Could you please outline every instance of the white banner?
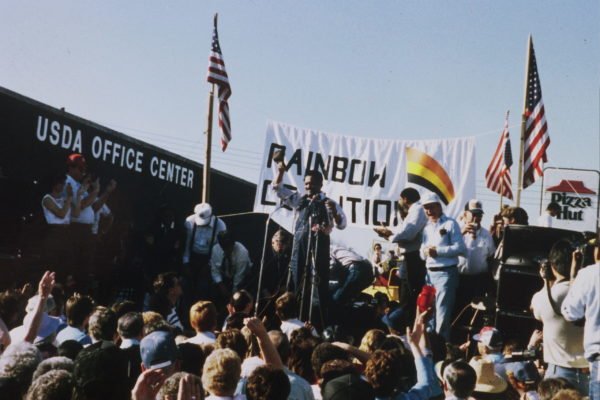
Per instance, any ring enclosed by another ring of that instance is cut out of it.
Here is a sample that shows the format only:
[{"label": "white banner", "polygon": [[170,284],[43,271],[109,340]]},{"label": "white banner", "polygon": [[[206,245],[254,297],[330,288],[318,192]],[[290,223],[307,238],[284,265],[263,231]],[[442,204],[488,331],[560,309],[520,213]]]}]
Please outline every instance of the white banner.
[{"label": "white banner", "polygon": [[544,173],[542,191],[542,203],[540,207],[540,214],[544,213],[549,203],[553,202],[559,205],[560,211],[552,223],[552,227],[572,230],[581,232],[586,231],[595,232],[599,225],[598,220],[600,181],[600,172],[595,170],[564,169],[558,168],[545,168]]},{"label": "white banner", "polygon": [[[342,206],[348,219],[348,227],[344,230],[333,230],[332,241],[351,247],[357,252],[365,254],[376,235],[370,228],[383,223],[393,226],[398,224],[397,200],[401,191],[406,187],[414,187],[423,194],[429,190],[435,191],[448,203],[444,207],[446,215],[456,217],[463,210],[465,203],[475,195],[475,139],[471,137],[431,140],[397,140],[360,138],[305,129],[274,122],[268,122],[260,177],[253,211],[269,213],[274,211],[279,202],[270,186],[277,168],[272,161],[273,152],[284,149],[287,170],[282,183],[303,193],[303,179],[306,171],[316,169],[324,174],[323,192]],[[282,208],[273,215],[274,221],[291,231],[293,212]]]}]

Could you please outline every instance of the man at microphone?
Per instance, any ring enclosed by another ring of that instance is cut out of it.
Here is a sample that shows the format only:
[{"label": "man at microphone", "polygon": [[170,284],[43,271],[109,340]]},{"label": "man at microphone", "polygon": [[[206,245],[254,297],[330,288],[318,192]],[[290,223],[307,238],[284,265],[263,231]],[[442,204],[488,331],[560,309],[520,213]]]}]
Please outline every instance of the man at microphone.
[{"label": "man at microphone", "polygon": [[[277,174],[272,184],[272,188],[281,200],[283,205],[290,207],[296,211],[295,229],[291,260],[292,280],[293,287],[301,302],[301,312],[300,319],[307,321],[309,314],[309,308],[318,306],[316,302],[311,299],[311,288],[314,282],[318,293],[318,303],[321,311],[320,318],[313,317],[311,322],[321,325],[325,323],[328,300],[330,234],[334,226],[341,230],[346,227],[346,217],[341,207],[334,201],[328,198],[321,190],[323,183],[323,175],[317,171],[308,171],[304,178],[305,195],[301,195],[287,188],[281,183],[286,169],[283,160],[277,160]],[[313,261],[316,276],[312,276]]]}]

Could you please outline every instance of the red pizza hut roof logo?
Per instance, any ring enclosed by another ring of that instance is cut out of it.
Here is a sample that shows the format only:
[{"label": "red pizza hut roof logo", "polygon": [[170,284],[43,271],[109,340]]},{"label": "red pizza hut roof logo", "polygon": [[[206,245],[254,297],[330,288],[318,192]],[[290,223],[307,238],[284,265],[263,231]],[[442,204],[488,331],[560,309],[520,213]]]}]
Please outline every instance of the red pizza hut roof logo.
[{"label": "red pizza hut roof logo", "polygon": [[595,192],[588,188],[584,185],[583,181],[573,180],[561,180],[561,182],[557,185],[546,188],[546,191],[551,192],[575,193],[582,194],[596,194]]}]

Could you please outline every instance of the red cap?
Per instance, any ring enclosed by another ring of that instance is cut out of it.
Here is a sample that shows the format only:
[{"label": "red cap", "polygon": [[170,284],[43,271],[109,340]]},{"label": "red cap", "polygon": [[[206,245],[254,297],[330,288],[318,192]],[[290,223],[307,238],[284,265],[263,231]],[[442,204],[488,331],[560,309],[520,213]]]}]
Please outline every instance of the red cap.
[{"label": "red cap", "polygon": [[86,166],[86,161],[82,154],[77,153],[73,153],[68,156],[67,163],[68,166]]}]

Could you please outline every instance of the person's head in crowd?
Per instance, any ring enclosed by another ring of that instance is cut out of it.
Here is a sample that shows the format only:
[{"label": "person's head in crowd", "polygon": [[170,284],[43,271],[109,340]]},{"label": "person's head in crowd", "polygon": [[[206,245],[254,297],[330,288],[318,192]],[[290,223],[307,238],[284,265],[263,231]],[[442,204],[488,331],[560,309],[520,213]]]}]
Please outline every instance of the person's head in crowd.
[{"label": "person's head in crowd", "polygon": [[372,248],[373,252],[377,254],[381,254],[382,250],[382,245],[379,243],[377,242],[373,244]]},{"label": "person's head in crowd", "polygon": [[382,316],[386,314],[386,311],[389,305],[389,300],[388,296],[384,293],[380,292],[376,292],[374,295],[372,301],[371,299],[371,303],[375,308],[375,314],[378,316]]},{"label": "person's head in crowd", "polygon": [[94,310],[94,303],[91,297],[85,295],[75,294],[68,299],[66,303],[66,316],[68,325],[82,330],[88,323],[89,318]]},{"label": "person's head in crowd", "polygon": [[66,340],[59,345],[57,349],[57,356],[63,356],[68,358],[72,360],[75,360],[80,351],[83,349],[83,345],[75,340]]},{"label": "person's head in crowd", "polygon": [[475,388],[477,378],[475,370],[466,362],[462,361],[456,361],[446,366],[443,372],[443,388],[446,396],[452,395],[459,398],[468,398],[473,392]]},{"label": "person's head in crowd", "polygon": [[142,371],[150,369],[160,369],[168,376],[180,370],[180,366],[179,353],[172,333],[161,331],[155,331],[144,337],[140,343],[140,353],[142,361]]},{"label": "person's head in crowd", "polygon": [[125,300],[120,302],[113,304],[111,308],[116,315],[118,320],[119,319],[124,315],[131,312],[139,312],[139,308],[137,304],[134,302],[130,300]]},{"label": "person's head in crowd", "polygon": [[217,241],[219,245],[222,249],[225,254],[231,254],[234,248],[235,243],[235,239],[232,232],[227,230],[223,231],[222,231],[217,234]]},{"label": "person's head in crowd", "polygon": [[367,380],[372,386],[377,397],[390,397],[398,389],[400,382],[402,365],[399,351],[375,351],[367,363],[364,374]]},{"label": "person's head in crowd", "polygon": [[501,213],[503,220],[504,225],[514,224],[519,225],[528,225],[528,214],[523,208],[519,207],[509,207],[504,209],[503,209]]},{"label": "person's head in crowd", "polygon": [[246,396],[248,400],[287,400],[290,393],[291,387],[289,379],[283,370],[274,367],[270,365],[264,365],[256,367],[248,378],[246,385]]},{"label": "person's head in crowd", "polygon": [[39,364],[34,372],[32,379],[34,380],[49,371],[54,370],[64,370],[68,372],[72,372],[74,367],[74,362],[72,359],[62,356],[56,356],[44,360]]},{"label": "person's head in crowd", "polygon": [[42,360],[42,355],[35,345],[27,342],[20,342],[9,345],[0,358],[0,376],[14,379],[18,387],[19,393],[24,394],[31,381],[34,372],[39,364]]},{"label": "person's head in crowd", "polygon": [[289,360],[291,351],[290,344],[288,337],[282,332],[277,330],[273,330],[268,332],[269,337],[271,341],[277,350],[280,357],[284,365],[288,365],[287,364]]},{"label": "person's head in crowd", "polygon": [[401,336],[406,334],[406,329],[409,325],[408,316],[403,307],[398,307],[388,312],[382,319],[383,323],[387,326],[389,331],[391,335]]},{"label": "person's head in crowd", "polygon": [[[189,376],[193,379],[194,383],[200,385],[202,384],[200,376],[196,374],[181,371],[174,374],[165,380],[158,393],[156,399],[159,400],[173,400],[178,398],[179,388],[181,380],[185,377]],[[203,400],[203,397],[199,398],[196,397],[195,400]],[[203,391],[200,392],[203,394]]]},{"label": "person's head in crowd", "polygon": [[142,314],[138,312],[129,312],[119,317],[117,324],[117,332],[121,339],[135,339],[140,340],[143,336],[144,322]]},{"label": "person's head in crowd", "polygon": [[128,364],[124,354],[112,343],[106,342],[101,346],[89,346],[80,352],[75,361],[74,369],[72,374],[74,383],[74,387],[72,400],[94,400],[117,399],[129,399]]},{"label": "person's head in crowd", "polygon": [[417,203],[421,198],[419,192],[413,188],[409,187],[402,190],[400,194],[400,198],[399,203],[400,207],[406,210],[413,204]]},{"label": "person's head in crowd", "polygon": [[339,359],[335,359],[326,362],[321,366],[320,375],[321,376],[319,386],[323,387],[331,380],[347,374],[356,373],[357,370],[353,363],[348,360]]},{"label": "person's head in crowd", "polygon": [[535,391],[540,380],[540,375],[535,365],[530,360],[525,362],[514,362],[505,364],[507,376],[509,382],[513,388],[521,394],[531,391]]},{"label": "person's head in crowd", "polygon": [[246,290],[242,289],[233,293],[227,306],[228,314],[242,313],[249,316],[253,308],[253,304],[254,300],[252,295]]},{"label": "person's head in crowd", "polygon": [[321,368],[327,361],[336,360],[344,360],[348,361],[349,357],[348,353],[344,350],[328,342],[324,342],[316,346],[312,354],[311,359],[312,366],[316,376],[319,380],[321,378],[320,371],[321,373]]},{"label": "person's head in crowd", "polygon": [[283,254],[289,249],[290,245],[290,236],[284,231],[280,229],[273,234],[271,243],[272,245],[273,252],[277,254]]},{"label": "person's head in crowd", "polygon": [[365,333],[361,340],[359,348],[361,350],[369,353],[373,353],[380,348],[382,344],[386,337],[386,333],[381,330],[377,329],[371,329]]},{"label": "person's head in crowd", "polygon": [[401,338],[397,336],[393,335],[388,335],[383,341],[379,349],[385,351],[398,350],[402,352],[407,352],[408,350],[405,346]]},{"label": "person's head in crowd", "polygon": [[443,214],[443,210],[441,201],[435,193],[430,192],[422,196],[421,203],[425,211],[425,213],[429,220],[434,222],[438,221],[442,214]]},{"label": "person's head in crowd", "polygon": [[142,313],[144,329],[143,327],[144,336],[149,334],[155,331],[166,331],[170,332],[172,328],[163,317],[162,315],[156,312],[151,311],[147,311]]},{"label": "person's head in crowd", "polygon": [[235,393],[236,387],[241,375],[241,361],[237,354],[232,349],[215,349],[207,358],[204,364],[202,376],[202,382],[204,389],[208,391],[211,395],[218,396],[231,396]]},{"label": "person's head in crowd", "polygon": [[202,346],[192,343],[187,342],[185,343],[181,343],[176,346],[178,350],[180,358],[180,371],[190,373],[201,377],[202,370],[205,360],[206,356]]},{"label": "person's head in crowd", "polygon": [[555,217],[560,213],[561,209],[560,205],[556,202],[551,202],[547,205],[546,210],[547,212],[550,216]]},{"label": "person's head in crowd", "polygon": [[569,240],[561,239],[554,244],[551,249],[548,256],[548,260],[552,269],[552,271],[557,279],[561,279],[568,278],[570,274],[572,254],[574,250],[573,246]]},{"label": "person's head in crowd", "polygon": [[540,400],[552,400],[559,391],[563,389],[575,389],[572,383],[570,383],[567,379],[560,377],[555,377],[553,378],[548,378],[541,381],[538,386],[537,391],[540,397]]},{"label": "person's head in crowd", "polygon": [[111,309],[101,306],[97,306],[89,319],[88,330],[91,337],[94,342],[101,341],[114,341],[117,333],[117,321],[115,313]]},{"label": "person's head in crowd", "polygon": [[248,345],[246,337],[242,334],[240,330],[236,329],[229,329],[231,330],[224,331],[218,334],[215,341],[215,349],[230,349],[234,351],[242,361],[245,358],[248,350]]},{"label": "person's head in crowd", "polygon": [[308,329],[304,328],[300,328],[292,332],[290,336],[290,356],[287,365],[290,370],[312,384],[316,383],[316,375],[312,365],[311,358],[314,348],[318,345],[318,340],[314,338]]},{"label": "person's head in crowd", "polygon": [[167,300],[171,305],[175,305],[177,301],[181,296],[183,292],[180,279],[176,272],[169,271],[171,272],[160,273],[155,279],[153,285],[154,290],[155,294],[162,298]]},{"label": "person's head in crowd", "polygon": [[471,199],[467,204],[466,222],[478,225],[479,226],[483,217],[484,212],[482,206],[482,202],[477,199]]},{"label": "person's head in crowd", "polygon": [[310,170],[305,173],[304,180],[304,186],[306,194],[310,196],[316,195],[316,194],[320,193],[323,183],[323,175],[318,171],[314,170]]},{"label": "person's head in crowd", "polygon": [[6,290],[0,293],[0,318],[7,326],[9,330],[19,325],[21,320],[22,301],[21,297],[16,291],[12,290]]},{"label": "person's head in crowd", "polygon": [[217,311],[215,305],[209,301],[199,301],[190,308],[189,317],[191,326],[197,333],[204,332],[213,332],[217,326]]},{"label": "person's head in crowd", "polygon": [[494,363],[490,361],[486,360],[481,357],[473,357],[468,364],[472,366],[476,373],[477,378],[474,392],[474,396],[478,399],[493,400],[501,400],[506,398],[507,382],[498,374],[495,371]]},{"label": "person's head in crowd", "polygon": [[552,399],[553,400],[580,400],[587,399],[587,397],[584,397],[581,393],[574,389],[561,389],[556,393]]},{"label": "person's head in crowd", "polygon": [[77,153],[73,153],[68,156],[67,161],[67,173],[74,179],[79,182],[81,182],[83,178],[87,171],[87,164],[85,158],[81,154]]},{"label": "person's head in crowd", "polygon": [[61,369],[49,371],[33,380],[24,398],[26,400],[51,400],[70,399],[73,391],[73,381],[71,372]]},{"label": "person's head in crowd", "polygon": [[279,318],[283,321],[286,321],[292,319],[297,318],[298,314],[298,303],[295,294],[291,292],[287,292],[278,297],[275,303],[276,313]]},{"label": "person's head in crowd", "polygon": [[358,373],[354,372],[339,376],[326,382],[322,388],[322,400],[371,400],[375,398],[375,395],[373,389],[370,384],[363,379],[361,377]]},{"label": "person's head in crowd", "polygon": [[479,333],[473,336],[473,340],[477,341],[477,346],[479,353],[483,356],[490,354],[494,354],[501,353],[503,348],[503,339],[500,331],[493,327],[486,326],[481,329]]}]

